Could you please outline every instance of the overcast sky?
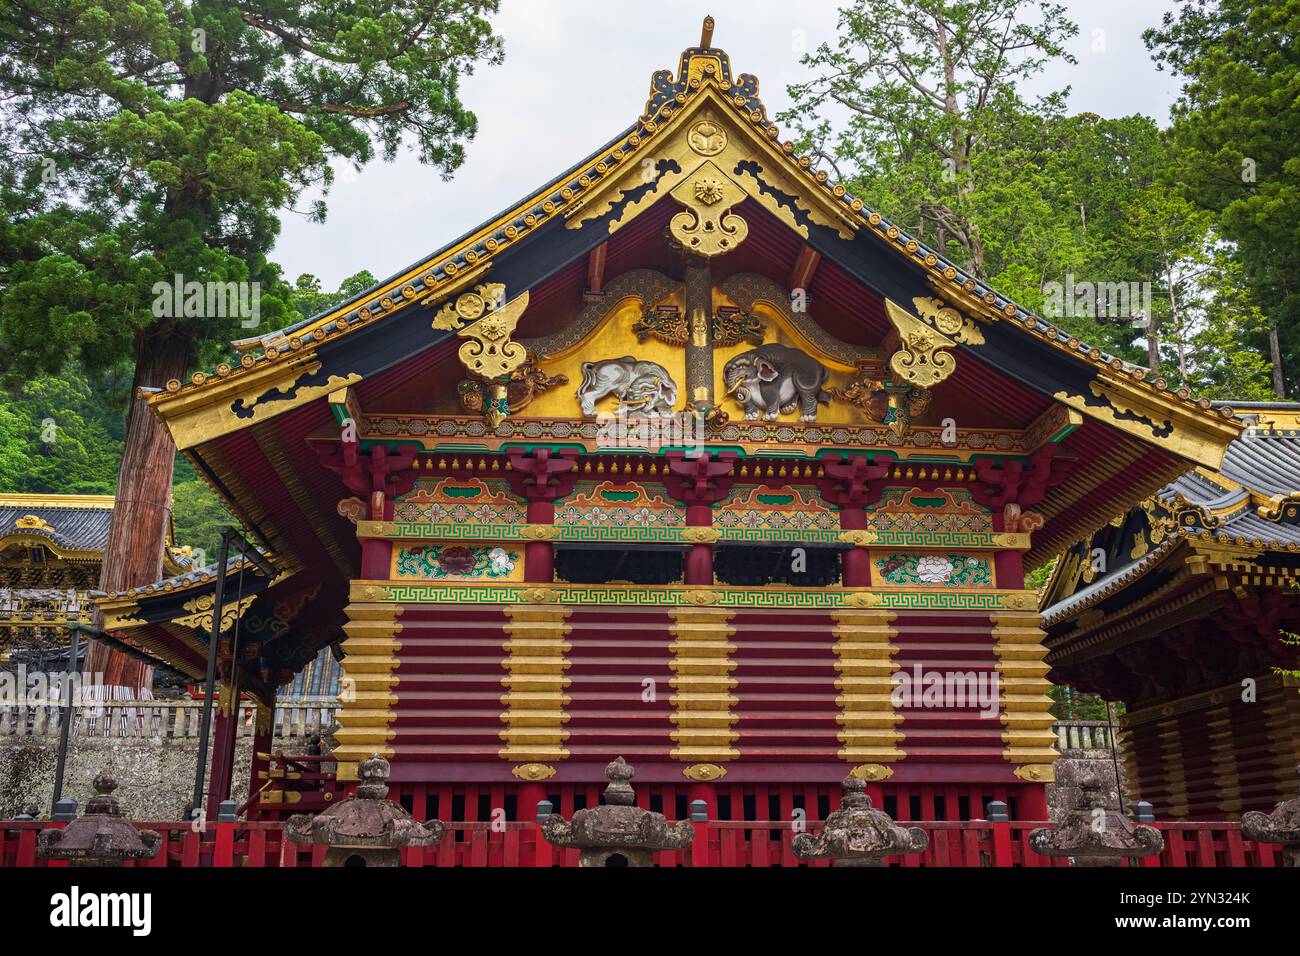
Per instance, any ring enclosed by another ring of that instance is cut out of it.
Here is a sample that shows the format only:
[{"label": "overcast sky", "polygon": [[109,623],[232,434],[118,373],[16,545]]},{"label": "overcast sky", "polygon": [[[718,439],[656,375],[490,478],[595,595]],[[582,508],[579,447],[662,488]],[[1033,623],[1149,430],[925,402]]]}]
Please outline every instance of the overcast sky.
[{"label": "overcast sky", "polygon": [[[289,212],[273,255],[290,280],[307,271],[319,277],[327,290],[363,268],[384,279],[517,201],[606,142],[640,115],[654,70],[676,67],[681,50],[698,42],[703,16],[711,12],[718,22],[713,45],[730,53],[734,72],[754,73],[761,82],[760,93],[772,117],[788,106],[785,85],[806,78],[798,62],[800,41],[810,48],[835,37],[836,0],[749,0],[731,4],[708,0],[504,0],[495,27],[506,43],[505,64],[481,69],[464,83],[463,99],[479,118],[481,130],[468,148],[466,162],[449,183],[405,153],[392,164],[375,161],[359,173],[343,169],[328,197],[328,219],[321,225]],[[1143,29],[1156,25],[1173,0],[1063,0],[1081,31],[1072,46],[1078,65],[1054,64],[1031,94],[1071,86],[1070,110],[1112,117],[1141,112],[1165,122],[1179,84],[1166,73],[1157,72],[1140,38]]]}]

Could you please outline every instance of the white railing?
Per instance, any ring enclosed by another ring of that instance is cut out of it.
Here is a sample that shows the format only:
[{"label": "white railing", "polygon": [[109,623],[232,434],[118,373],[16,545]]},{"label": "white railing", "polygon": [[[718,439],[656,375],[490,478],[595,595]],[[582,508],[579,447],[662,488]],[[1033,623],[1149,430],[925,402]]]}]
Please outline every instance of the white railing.
[{"label": "white railing", "polygon": [[[151,740],[198,738],[203,709],[203,701],[115,700],[108,704],[76,706],[69,735],[76,738],[146,739]],[[302,739],[327,732],[339,707],[332,703],[289,702],[276,707],[274,737],[281,739]],[[0,707],[0,738],[26,737],[58,738],[61,712],[57,707],[35,706]],[[240,707],[237,731],[240,737],[254,735],[256,707],[247,704]]]},{"label": "white railing", "polygon": [[1061,752],[1108,750],[1112,749],[1112,735],[1110,726],[1104,721],[1076,720],[1055,721],[1052,728],[1057,737],[1056,749]]}]

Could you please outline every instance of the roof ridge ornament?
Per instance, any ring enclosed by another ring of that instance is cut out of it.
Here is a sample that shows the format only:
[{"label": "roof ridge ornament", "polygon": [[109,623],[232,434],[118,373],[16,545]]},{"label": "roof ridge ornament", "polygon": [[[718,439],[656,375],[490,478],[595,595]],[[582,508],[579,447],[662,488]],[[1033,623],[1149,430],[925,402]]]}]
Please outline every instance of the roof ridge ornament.
[{"label": "roof ridge ornament", "polygon": [[701,49],[712,49],[712,43],[715,26],[715,21],[714,17],[710,15],[706,15],[703,21],[702,29],[701,40],[699,45]]}]

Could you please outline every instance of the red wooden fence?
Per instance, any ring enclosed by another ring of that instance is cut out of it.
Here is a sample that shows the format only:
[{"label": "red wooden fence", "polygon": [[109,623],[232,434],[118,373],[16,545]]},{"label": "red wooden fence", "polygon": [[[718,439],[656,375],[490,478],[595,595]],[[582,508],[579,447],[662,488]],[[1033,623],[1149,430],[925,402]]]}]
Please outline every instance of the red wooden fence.
[{"label": "red wooden fence", "polygon": [[[300,846],[284,842],[281,822],[264,821],[208,825],[202,832],[182,823],[137,823],[162,835],[162,847],[154,860],[139,866],[172,867],[309,867],[322,865],[325,848]],[[578,851],[554,849],[541,840],[536,823],[449,823],[447,836],[438,846],[403,851],[404,863],[411,867],[526,867],[577,866]],[[1041,857],[1028,848],[1028,833],[1044,824],[1021,822],[994,824],[982,822],[911,822],[929,833],[929,846],[923,855],[889,862],[908,867],[950,867],[1067,866],[1066,859]],[[796,859],[790,847],[795,832],[788,822],[714,821],[696,824],[696,843],[688,850],[656,854],[656,864],[667,867],[729,867],[828,866],[826,862],[807,864]],[[1149,867],[1272,867],[1280,865],[1280,846],[1255,843],[1244,838],[1239,824],[1222,822],[1190,823],[1159,823],[1167,841],[1163,853],[1140,864]],[[0,867],[56,866],[36,859],[37,833],[58,825],[47,822],[0,821]],[[808,829],[815,833],[822,824],[809,823]]]}]

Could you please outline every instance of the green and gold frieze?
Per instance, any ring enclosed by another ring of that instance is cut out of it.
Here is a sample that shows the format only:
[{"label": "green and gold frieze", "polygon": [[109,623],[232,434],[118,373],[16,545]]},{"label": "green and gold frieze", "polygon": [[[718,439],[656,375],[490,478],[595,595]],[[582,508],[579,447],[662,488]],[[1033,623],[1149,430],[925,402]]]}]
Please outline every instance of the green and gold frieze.
[{"label": "green and gold frieze", "polygon": [[[511,542],[540,540],[562,543],[654,544],[688,545],[701,543],[699,536],[703,529],[683,526],[589,526],[474,523],[373,522],[361,520],[356,529],[360,539],[381,538],[396,541],[436,542],[441,541]],[[898,531],[843,531],[836,529],[803,529],[796,532],[781,529],[716,526],[708,531],[711,540],[702,543],[788,544],[793,542],[810,547],[852,546],[928,550],[944,549],[971,550],[1026,550],[1030,544],[1029,534],[992,532]]]},{"label": "green and gold frieze", "polygon": [[820,610],[861,609],[991,611],[1013,610],[1028,611],[1036,607],[1036,592],[1020,590],[901,589],[875,590],[871,589],[701,586],[575,585],[560,583],[543,585],[458,583],[454,584],[365,581],[352,582],[352,600],[378,604],[439,604],[500,605],[525,604],[576,606],[713,607],[726,608]]}]

